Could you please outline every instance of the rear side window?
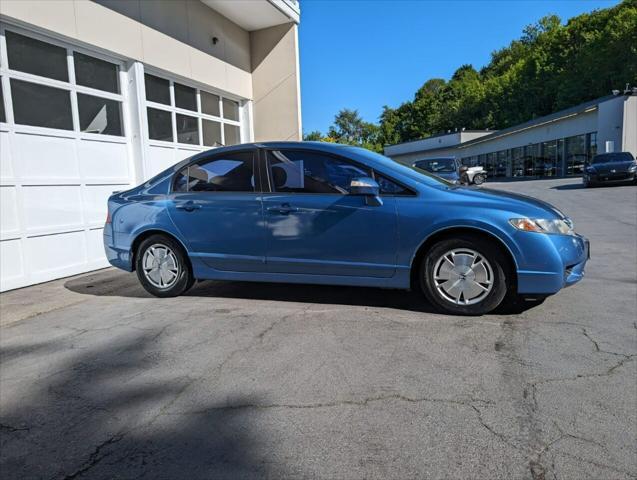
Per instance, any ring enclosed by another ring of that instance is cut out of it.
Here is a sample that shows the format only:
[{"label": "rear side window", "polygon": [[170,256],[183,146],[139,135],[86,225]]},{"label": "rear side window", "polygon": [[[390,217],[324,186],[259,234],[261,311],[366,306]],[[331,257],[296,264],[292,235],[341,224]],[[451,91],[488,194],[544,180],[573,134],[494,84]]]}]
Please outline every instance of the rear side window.
[{"label": "rear side window", "polygon": [[364,167],[319,152],[307,151],[268,151],[268,162],[274,192],[305,193],[334,194],[345,195],[350,192],[350,183],[353,178],[370,176],[370,171]]},{"label": "rear side window", "polygon": [[254,171],[254,152],[237,152],[223,155],[218,154],[208,160],[204,160],[190,165],[176,174],[173,188],[174,192],[254,192],[255,188]]}]

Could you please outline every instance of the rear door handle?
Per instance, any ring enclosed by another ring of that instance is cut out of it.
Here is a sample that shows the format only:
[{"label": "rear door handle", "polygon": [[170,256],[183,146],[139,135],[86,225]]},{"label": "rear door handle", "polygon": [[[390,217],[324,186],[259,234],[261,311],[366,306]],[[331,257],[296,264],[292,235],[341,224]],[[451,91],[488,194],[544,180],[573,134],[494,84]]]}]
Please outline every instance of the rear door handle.
[{"label": "rear door handle", "polygon": [[267,210],[270,213],[285,215],[288,215],[289,213],[298,212],[299,210],[298,208],[292,207],[288,204],[283,204],[279,206],[276,206],[268,207]]},{"label": "rear door handle", "polygon": [[186,201],[188,202],[180,203],[176,204],[175,208],[177,209],[184,210],[188,212],[193,212],[191,211],[197,210],[201,208],[201,205],[197,204],[196,204],[192,201]]}]

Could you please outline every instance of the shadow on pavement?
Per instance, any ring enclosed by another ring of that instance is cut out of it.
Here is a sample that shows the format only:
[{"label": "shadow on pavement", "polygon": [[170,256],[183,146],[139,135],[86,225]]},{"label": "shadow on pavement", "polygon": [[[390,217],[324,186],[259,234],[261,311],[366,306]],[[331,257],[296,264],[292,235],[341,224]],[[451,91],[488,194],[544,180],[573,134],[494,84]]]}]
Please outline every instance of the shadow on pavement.
[{"label": "shadow on pavement", "polygon": [[[295,284],[218,281],[209,280],[199,282],[183,296],[276,301],[336,305],[379,307],[426,313],[439,313],[426,300],[420,292],[360,287]],[[102,296],[113,296],[133,298],[154,298],[140,286],[135,273],[112,271],[94,274],[71,279],[64,284],[65,288],[79,294]],[[518,314],[537,305],[531,301],[510,307],[500,308],[493,313],[500,315]]]},{"label": "shadow on pavement", "polygon": [[0,418],[0,471],[4,480],[32,478],[56,479],[87,478],[184,478],[193,479],[226,478],[280,478],[288,475],[268,457],[268,434],[254,425],[256,413],[251,407],[263,400],[250,395],[218,398],[208,403],[198,401],[195,412],[173,409],[181,395],[198,379],[183,375],[167,373],[171,369],[162,367],[163,359],[170,363],[157,340],[161,332],[126,334],[88,348],[76,348],[77,333],[58,339],[55,346],[48,344],[43,352],[38,345],[21,345],[8,352],[0,351],[3,368],[16,368],[21,363],[45,362],[51,348],[56,348],[66,359],[41,378],[19,379],[19,388],[29,393],[21,398],[5,393]]},{"label": "shadow on pavement", "polygon": [[[561,185],[557,185],[550,188],[557,190],[567,190],[586,189],[586,187],[580,182],[576,183],[573,183]],[[592,189],[608,188],[629,187],[635,185],[631,183],[617,183],[619,184],[599,185],[593,186],[587,188]]]}]

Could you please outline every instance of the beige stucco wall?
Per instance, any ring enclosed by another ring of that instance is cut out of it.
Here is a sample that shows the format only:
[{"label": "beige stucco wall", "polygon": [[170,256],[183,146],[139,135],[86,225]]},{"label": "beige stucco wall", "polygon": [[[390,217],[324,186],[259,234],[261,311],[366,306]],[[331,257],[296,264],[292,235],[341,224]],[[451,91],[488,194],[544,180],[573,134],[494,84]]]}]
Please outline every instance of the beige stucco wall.
[{"label": "beige stucco wall", "polygon": [[[252,99],[252,84],[250,46],[250,34],[229,20],[203,4],[198,0],[164,0],[158,1],[126,0],[0,0],[0,14],[10,20],[39,27],[51,33],[92,46],[96,46],[108,52],[142,62],[188,79],[210,85],[230,94],[245,98]],[[212,41],[213,35],[220,40],[215,46]]]},{"label": "beige stucco wall", "polygon": [[298,32],[296,24],[285,24],[251,32],[250,41],[252,56],[252,70],[254,133],[255,141],[282,140],[301,140],[300,85],[298,62]]}]

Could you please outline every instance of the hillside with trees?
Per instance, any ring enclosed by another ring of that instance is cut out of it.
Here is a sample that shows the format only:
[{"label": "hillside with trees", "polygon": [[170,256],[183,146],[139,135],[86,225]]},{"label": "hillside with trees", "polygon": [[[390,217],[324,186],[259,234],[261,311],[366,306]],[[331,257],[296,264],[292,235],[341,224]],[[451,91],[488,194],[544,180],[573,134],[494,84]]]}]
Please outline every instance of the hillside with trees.
[{"label": "hillside with trees", "polygon": [[637,0],[625,0],[615,7],[597,10],[571,18],[564,25],[556,15],[547,16],[524,29],[520,38],[511,42],[508,46],[494,52],[489,63],[478,71],[471,65],[461,65],[449,80],[435,78],[427,80],[412,99],[395,108],[384,105],[378,124],[363,121],[356,110],[343,109],[335,117],[334,123],[325,136],[320,132],[311,132],[305,136],[305,140],[319,140],[359,145],[378,151],[385,145],[418,139],[456,128],[477,129],[502,129],[593,99],[610,94],[613,89],[623,90],[626,84],[637,85]]}]

